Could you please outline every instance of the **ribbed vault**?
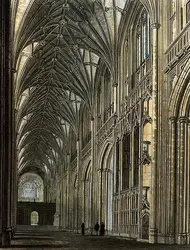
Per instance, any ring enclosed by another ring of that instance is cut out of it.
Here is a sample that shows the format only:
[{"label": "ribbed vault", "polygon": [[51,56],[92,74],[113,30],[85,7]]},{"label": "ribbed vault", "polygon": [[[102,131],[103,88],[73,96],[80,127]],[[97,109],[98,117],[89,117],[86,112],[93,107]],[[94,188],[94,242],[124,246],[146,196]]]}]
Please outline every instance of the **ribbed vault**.
[{"label": "ribbed vault", "polygon": [[86,107],[93,118],[93,109],[95,102],[94,97],[98,82],[97,76],[102,67],[107,68],[110,72],[112,85],[117,84],[117,44],[119,25],[124,9],[134,5],[131,1],[73,0],[33,0],[25,2],[18,0],[18,12],[15,29],[14,54],[15,70],[16,68],[15,80],[16,122],[18,157],[18,165],[20,173],[35,168],[45,173],[55,173],[57,168],[64,164],[68,148],[68,142],[71,131],[74,131],[77,139],[82,110],[86,105]]},{"label": "ribbed vault", "polygon": [[[114,57],[112,45],[114,37],[109,25],[109,21],[106,14],[104,4],[100,1],[72,1],[62,0],[56,1],[50,0],[44,1],[36,0],[21,9],[22,1],[20,3],[19,15],[23,14],[23,17],[19,16],[16,22],[15,35],[15,67],[17,70],[15,79],[16,83],[15,95],[16,97],[17,121],[16,125],[17,133],[18,161],[20,174],[31,169],[40,169],[45,173],[48,171],[54,174],[59,166],[64,164],[65,155],[67,154],[69,133],[73,130],[77,138],[79,133],[80,113],[86,104],[90,114],[94,103],[93,97],[96,86],[95,80],[98,69],[98,65],[105,64],[113,72],[112,68]],[[20,25],[18,29],[18,22]]]}]

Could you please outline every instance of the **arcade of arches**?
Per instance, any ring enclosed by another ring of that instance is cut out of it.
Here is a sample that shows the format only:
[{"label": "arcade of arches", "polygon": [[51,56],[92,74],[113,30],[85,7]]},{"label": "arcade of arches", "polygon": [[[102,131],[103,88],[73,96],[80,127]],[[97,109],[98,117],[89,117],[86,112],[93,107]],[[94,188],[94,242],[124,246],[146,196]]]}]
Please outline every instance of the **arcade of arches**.
[{"label": "arcade of arches", "polygon": [[[54,217],[54,226],[61,230],[79,232],[84,221],[86,233],[93,233],[94,224],[98,221],[105,223],[106,234],[147,240],[151,243],[182,244],[190,244],[190,0],[184,0],[57,0],[0,0],[0,119],[1,138],[0,151],[0,245],[8,245],[16,227],[16,210],[17,202],[33,202],[56,203],[56,211]],[[38,211],[34,211],[31,220],[34,225],[38,224]]]}]

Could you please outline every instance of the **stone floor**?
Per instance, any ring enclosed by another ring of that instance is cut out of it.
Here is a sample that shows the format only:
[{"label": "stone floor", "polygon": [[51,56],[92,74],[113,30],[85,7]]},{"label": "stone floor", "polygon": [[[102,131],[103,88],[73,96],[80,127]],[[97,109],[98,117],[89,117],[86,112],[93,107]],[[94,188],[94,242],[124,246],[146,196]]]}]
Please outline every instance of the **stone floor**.
[{"label": "stone floor", "polygon": [[118,250],[134,250],[132,249],[141,250],[145,250],[149,249],[156,250],[164,250],[171,249],[175,250],[188,249],[190,250],[190,246],[168,245],[151,245],[147,243],[133,241],[119,238],[104,236],[81,236],[81,235],[62,232],[58,232],[54,231],[53,232],[47,231],[43,233],[35,231],[37,232],[19,232],[16,236],[12,242],[12,247],[8,248],[0,248],[4,250],[6,249],[13,250],[24,250],[28,249],[33,250],[43,250],[47,249],[62,250]]}]

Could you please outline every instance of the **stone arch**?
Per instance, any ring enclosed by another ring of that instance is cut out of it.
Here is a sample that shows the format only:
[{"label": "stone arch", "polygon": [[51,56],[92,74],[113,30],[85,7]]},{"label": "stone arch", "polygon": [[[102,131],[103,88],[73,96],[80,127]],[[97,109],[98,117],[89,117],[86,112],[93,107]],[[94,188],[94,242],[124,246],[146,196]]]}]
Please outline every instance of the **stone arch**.
[{"label": "stone arch", "polygon": [[114,183],[113,176],[114,172],[113,151],[113,146],[112,144],[107,142],[108,143],[105,143],[101,153],[100,162],[99,176],[100,188],[100,193],[99,191],[100,197],[100,221],[104,221],[106,229],[108,233],[112,233],[112,214],[113,208],[112,210],[113,202],[113,187]]},{"label": "stone arch", "polygon": [[[150,74],[152,55],[152,45],[151,47],[152,39],[152,34],[151,25],[155,24],[154,19],[151,14],[151,9],[147,2],[149,1],[134,1],[126,4],[126,12],[121,21],[119,32],[119,46],[119,62],[120,66],[123,70],[122,83],[119,87],[121,92],[121,98],[124,100],[139,81],[142,81],[143,77],[147,74],[147,78],[151,78]],[[145,38],[146,44],[143,48],[143,37],[147,37]],[[142,27],[145,27],[144,31],[142,31]],[[145,19],[147,21],[141,21]],[[144,15],[146,16],[144,19]]]},{"label": "stone arch", "polygon": [[38,225],[39,221],[39,213],[36,211],[32,211],[31,214],[31,225],[36,225],[34,226]]},{"label": "stone arch", "polygon": [[84,163],[84,167],[82,173],[82,180],[85,181],[86,179],[86,175],[89,174],[90,167],[91,163],[91,159],[87,159]]},{"label": "stone arch", "polygon": [[84,217],[83,221],[85,224],[86,231],[89,231],[90,234],[91,220],[91,216],[92,206],[91,202],[92,196],[92,188],[91,171],[91,161],[90,159],[87,163],[85,168],[83,169],[86,171],[83,171],[83,208],[84,206],[83,214],[84,212],[83,217]]},{"label": "stone arch", "polygon": [[189,88],[190,90],[190,84],[188,84],[190,80],[190,60],[187,60],[187,61],[180,75],[179,76],[175,86],[173,90],[172,91],[169,104],[169,111],[170,117],[172,117],[187,116],[189,100],[190,98],[190,93]]},{"label": "stone arch", "polygon": [[158,5],[158,1],[154,0],[140,0],[142,4],[143,4],[150,16],[151,23],[157,23],[158,21],[158,11],[159,9],[157,5]]},{"label": "stone arch", "polygon": [[106,152],[110,152],[112,150],[112,146],[113,142],[111,139],[107,139],[104,143],[102,147],[102,148],[98,162],[99,169],[103,168],[102,167],[103,158],[104,158]]},{"label": "stone arch", "polygon": [[150,17],[150,23],[153,24],[158,23],[158,11],[159,9],[155,0],[142,0],[138,1],[134,4],[132,1],[127,3],[124,10],[125,16],[124,14],[122,19],[121,19],[119,31],[119,44],[123,45],[120,47],[123,47],[125,42],[126,32],[128,32],[131,26],[133,27],[134,23],[135,25],[135,20],[139,15],[139,11],[143,8],[145,8]]},{"label": "stone arch", "polygon": [[[169,114],[170,118],[169,125],[169,169],[170,177],[168,183],[168,190],[170,190],[169,205],[171,209],[170,219],[170,230],[173,235],[173,242],[180,244],[188,244],[190,241],[189,233],[190,231],[188,223],[189,219],[188,212],[190,208],[190,201],[189,197],[190,181],[188,177],[190,173],[190,162],[189,158],[190,146],[190,113],[189,115],[190,107],[190,61],[188,60],[179,76],[175,86],[171,94],[169,105]],[[183,228],[187,228],[185,233],[183,235]]]}]

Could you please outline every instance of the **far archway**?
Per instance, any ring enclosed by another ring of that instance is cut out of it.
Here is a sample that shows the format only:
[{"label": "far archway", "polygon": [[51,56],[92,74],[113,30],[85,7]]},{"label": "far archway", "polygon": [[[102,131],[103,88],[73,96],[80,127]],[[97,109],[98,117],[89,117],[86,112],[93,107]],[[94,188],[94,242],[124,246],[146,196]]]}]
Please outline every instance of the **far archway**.
[{"label": "far archway", "polygon": [[38,225],[39,219],[39,215],[37,211],[33,211],[31,214],[31,224],[32,226],[37,225]]}]

